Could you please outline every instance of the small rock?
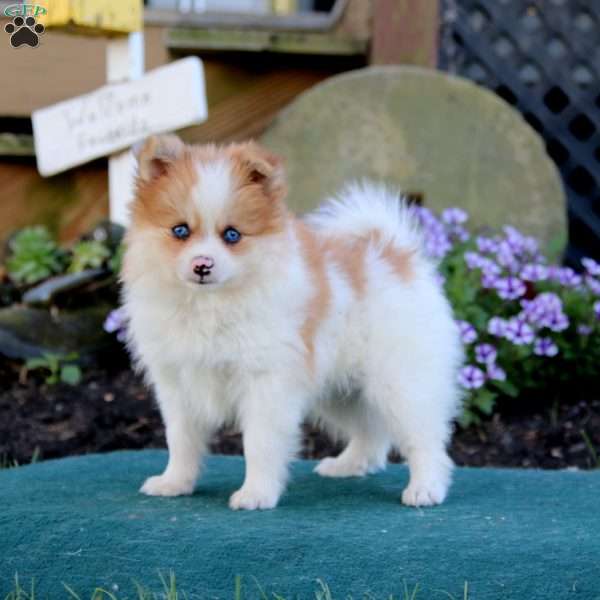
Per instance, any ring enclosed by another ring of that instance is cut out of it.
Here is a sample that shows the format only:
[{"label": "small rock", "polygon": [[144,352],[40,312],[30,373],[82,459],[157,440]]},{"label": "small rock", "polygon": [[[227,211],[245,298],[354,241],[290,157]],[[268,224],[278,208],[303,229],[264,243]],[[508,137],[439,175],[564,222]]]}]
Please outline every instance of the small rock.
[{"label": "small rock", "polygon": [[77,273],[72,273],[53,277],[34,287],[27,291],[23,297],[23,301],[26,305],[35,306],[48,306],[58,294],[77,289],[82,287],[93,281],[109,275],[108,271],[104,269],[90,269]]}]

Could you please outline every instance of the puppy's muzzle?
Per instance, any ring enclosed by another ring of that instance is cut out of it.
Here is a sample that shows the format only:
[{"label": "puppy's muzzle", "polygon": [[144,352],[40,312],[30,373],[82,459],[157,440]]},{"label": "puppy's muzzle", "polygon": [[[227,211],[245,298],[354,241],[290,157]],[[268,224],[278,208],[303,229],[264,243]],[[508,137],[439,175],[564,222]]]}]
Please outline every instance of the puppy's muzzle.
[{"label": "puppy's muzzle", "polygon": [[200,277],[200,282],[202,283],[204,279],[210,275],[215,263],[211,257],[203,256],[196,256],[192,261],[192,269],[195,274]]}]

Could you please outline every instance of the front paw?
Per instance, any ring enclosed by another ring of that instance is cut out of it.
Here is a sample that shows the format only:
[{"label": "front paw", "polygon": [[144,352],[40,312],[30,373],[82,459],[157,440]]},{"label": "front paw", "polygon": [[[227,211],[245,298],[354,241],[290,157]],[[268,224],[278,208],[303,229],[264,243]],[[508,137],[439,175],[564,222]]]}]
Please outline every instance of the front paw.
[{"label": "front paw", "polygon": [[140,489],[141,493],[151,496],[162,496],[169,497],[192,494],[194,490],[194,482],[187,480],[175,479],[164,475],[152,476],[146,480]]},{"label": "front paw", "polygon": [[410,482],[408,486],[402,493],[402,501],[404,505],[417,507],[426,506],[432,506],[440,504],[445,500],[448,489],[448,485],[445,481],[433,482],[420,482]]},{"label": "front paw", "polygon": [[234,510],[254,510],[258,509],[262,510],[275,508],[279,500],[280,494],[273,491],[260,490],[248,487],[244,485],[231,496],[229,502],[230,508]]}]

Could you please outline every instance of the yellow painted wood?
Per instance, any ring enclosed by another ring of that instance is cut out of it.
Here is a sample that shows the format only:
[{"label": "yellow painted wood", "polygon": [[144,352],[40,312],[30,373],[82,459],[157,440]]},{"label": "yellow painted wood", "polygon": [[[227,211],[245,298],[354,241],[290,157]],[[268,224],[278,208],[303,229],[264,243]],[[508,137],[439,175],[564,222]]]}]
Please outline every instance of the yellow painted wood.
[{"label": "yellow painted wood", "polygon": [[298,8],[298,0],[273,0],[272,4],[274,13],[288,15],[297,12]]},{"label": "yellow painted wood", "polygon": [[78,28],[82,28],[82,32],[103,34],[128,33],[141,30],[143,26],[143,5],[141,0],[39,0],[37,4],[46,8],[46,14],[37,16],[39,21],[48,27],[57,27],[74,26]]}]

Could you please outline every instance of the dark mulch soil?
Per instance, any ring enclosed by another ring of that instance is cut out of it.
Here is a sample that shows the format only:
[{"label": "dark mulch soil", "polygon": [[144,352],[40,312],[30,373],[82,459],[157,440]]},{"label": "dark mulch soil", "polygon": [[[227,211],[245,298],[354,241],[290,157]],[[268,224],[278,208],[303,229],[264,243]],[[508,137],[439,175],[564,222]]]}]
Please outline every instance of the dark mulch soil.
[{"label": "dark mulch soil", "polygon": [[[24,378],[15,364],[0,361],[0,459],[4,465],[29,462],[32,458],[46,459],[84,453],[152,447],[164,447],[164,430],[151,394],[139,378],[128,369],[125,358],[119,367],[110,372],[96,371],[87,372],[81,385],[74,387],[63,385],[47,386],[39,376],[31,374]],[[458,465],[558,468],[572,467],[587,468],[600,466],[596,450],[600,448],[600,399],[596,392],[595,399],[583,401],[573,400],[548,406],[541,403],[528,407],[505,403],[501,412],[479,426],[465,430],[458,428],[453,439],[451,454]],[[304,457],[319,458],[338,452],[340,448],[331,443],[325,435],[307,427],[305,431]],[[212,451],[228,454],[242,453],[240,436],[234,431],[222,430],[212,445]]]}]

